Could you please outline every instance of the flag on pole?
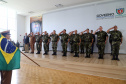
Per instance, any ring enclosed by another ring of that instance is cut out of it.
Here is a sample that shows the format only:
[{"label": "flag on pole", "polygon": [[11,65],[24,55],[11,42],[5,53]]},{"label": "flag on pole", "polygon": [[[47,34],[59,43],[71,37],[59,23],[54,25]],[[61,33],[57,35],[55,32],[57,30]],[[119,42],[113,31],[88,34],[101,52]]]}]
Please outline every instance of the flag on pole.
[{"label": "flag on pole", "polygon": [[14,45],[12,44],[14,43],[12,43],[6,39],[3,35],[0,34],[0,70],[4,70],[9,71],[10,70],[19,69],[20,67],[20,50]]}]

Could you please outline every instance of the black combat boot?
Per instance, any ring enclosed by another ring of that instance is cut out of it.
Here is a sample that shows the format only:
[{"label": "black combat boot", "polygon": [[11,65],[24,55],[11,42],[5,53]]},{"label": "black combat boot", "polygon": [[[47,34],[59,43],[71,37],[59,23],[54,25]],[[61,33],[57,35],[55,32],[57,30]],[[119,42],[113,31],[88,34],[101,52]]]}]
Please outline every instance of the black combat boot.
[{"label": "black combat boot", "polygon": [[77,53],[77,57],[79,57],[79,53]]},{"label": "black combat boot", "polygon": [[101,59],[105,59],[103,57],[103,54],[101,54]]},{"label": "black combat boot", "polygon": [[75,52],[73,51],[69,52],[71,53]]},{"label": "black combat boot", "polygon": [[89,53],[88,58],[90,58],[90,54]]},{"label": "black combat boot", "polygon": [[84,50],[82,52],[84,55]]},{"label": "black combat boot", "polygon": [[72,57],[76,57],[76,52],[75,55]]},{"label": "black combat boot", "polygon": [[40,51],[39,51],[35,54],[40,54]]},{"label": "black combat boot", "polygon": [[66,56],[66,52],[64,52],[62,56]]},{"label": "black combat boot", "polygon": [[46,55],[46,51],[45,53],[42,55]]},{"label": "black combat boot", "polygon": [[88,54],[86,54],[85,58],[88,58]]},{"label": "black combat boot", "polygon": [[120,61],[118,57],[118,55],[116,55],[116,60]]},{"label": "black combat boot", "polygon": [[46,55],[48,55],[48,51],[46,51]]},{"label": "black combat boot", "polygon": [[48,55],[48,52],[46,50],[45,53],[42,55]]},{"label": "black combat boot", "polygon": [[100,53],[98,59],[101,59],[101,55]]},{"label": "black combat boot", "polygon": [[55,53],[54,51],[53,54],[51,55],[56,55],[54,53]]},{"label": "black combat boot", "polygon": [[53,55],[57,55],[55,51],[53,54]]},{"label": "black combat boot", "polygon": [[74,53],[76,54],[72,57],[79,57],[78,53]]},{"label": "black combat boot", "polygon": [[56,51],[54,54],[57,55]]},{"label": "black combat boot", "polygon": [[115,56],[114,54],[112,60],[115,60]]},{"label": "black combat boot", "polygon": [[84,54],[84,50],[82,48],[80,54]]}]

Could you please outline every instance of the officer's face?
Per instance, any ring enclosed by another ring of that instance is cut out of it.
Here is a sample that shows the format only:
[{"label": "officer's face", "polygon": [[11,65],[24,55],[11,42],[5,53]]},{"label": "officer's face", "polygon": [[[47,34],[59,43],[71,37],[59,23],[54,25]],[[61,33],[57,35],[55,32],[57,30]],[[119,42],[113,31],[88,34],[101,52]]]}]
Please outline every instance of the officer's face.
[{"label": "officer's face", "polygon": [[89,33],[89,30],[87,28],[87,33]]},{"label": "officer's face", "polygon": [[33,35],[33,32],[31,32],[31,35]]},{"label": "officer's face", "polygon": [[39,32],[36,33],[39,35]]},{"label": "officer's face", "polygon": [[63,33],[65,34],[66,32],[64,29]]},{"label": "officer's face", "polygon": [[27,33],[24,34],[27,36]]},{"label": "officer's face", "polygon": [[101,27],[99,27],[99,29],[101,32],[103,28]]},{"label": "officer's face", "polygon": [[6,35],[6,39],[10,39],[10,35]]},{"label": "officer's face", "polygon": [[54,29],[53,34],[55,34],[56,33]]},{"label": "officer's face", "polygon": [[46,30],[45,33],[46,34],[47,34]]},{"label": "officer's face", "polygon": [[91,33],[93,33],[93,30],[91,30]]},{"label": "officer's face", "polygon": [[114,30],[116,31],[117,30],[117,26],[114,26]]},{"label": "officer's face", "polygon": [[77,34],[77,30],[75,30],[75,34]]}]

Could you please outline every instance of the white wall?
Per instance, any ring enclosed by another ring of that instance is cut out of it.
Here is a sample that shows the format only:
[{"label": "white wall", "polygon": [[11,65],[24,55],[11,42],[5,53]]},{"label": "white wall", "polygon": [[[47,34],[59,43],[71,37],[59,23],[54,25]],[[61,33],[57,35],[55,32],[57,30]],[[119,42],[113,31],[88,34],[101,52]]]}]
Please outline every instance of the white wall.
[{"label": "white wall", "polygon": [[25,16],[19,15],[17,15],[17,39],[20,43],[21,41],[20,46],[23,46],[23,37],[25,34]]},{"label": "white wall", "polygon": [[[107,29],[114,26],[115,25],[117,25],[119,29],[123,34],[123,36],[125,36],[126,34],[126,17],[124,18],[105,19],[101,20],[97,20],[96,17],[97,14],[112,13],[114,13],[116,16],[116,8],[121,7],[125,8],[125,12],[126,10],[126,2],[125,0],[123,1],[119,1],[107,3],[103,3],[93,4],[87,5],[74,8],[70,8],[58,11],[47,13],[43,15],[43,31],[48,31],[48,33],[51,33],[54,29],[58,33],[64,29],[68,30],[67,31],[67,33],[71,31],[77,29],[79,33],[87,28],[91,29],[95,31],[99,26],[103,26],[104,29],[102,30],[107,31]],[[120,49],[120,53],[126,53],[126,44],[125,46],[126,41],[126,37],[124,37],[123,38],[123,44],[122,44]],[[107,42],[105,51],[106,53],[110,53],[110,46],[108,42]],[[58,44],[58,50],[62,50],[60,41]],[[94,49],[95,47],[94,51],[97,52],[97,49],[95,45]],[[68,46],[68,51],[69,49],[69,44]],[[51,45],[50,46],[51,48]]]}]

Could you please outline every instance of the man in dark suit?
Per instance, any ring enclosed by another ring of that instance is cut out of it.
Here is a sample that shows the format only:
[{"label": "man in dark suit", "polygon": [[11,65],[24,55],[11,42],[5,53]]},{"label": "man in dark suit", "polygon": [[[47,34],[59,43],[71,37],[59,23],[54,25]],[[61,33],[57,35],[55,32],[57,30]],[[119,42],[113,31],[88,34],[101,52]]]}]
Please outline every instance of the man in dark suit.
[{"label": "man in dark suit", "polygon": [[91,33],[93,37],[93,41],[91,49],[91,54],[93,54],[93,51],[95,39],[95,35],[93,34],[93,30],[91,30]]},{"label": "man in dark suit", "polygon": [[28,37],[26,32],[24,37],[25,49],[25,53],[29,53],[29,37]]}]

